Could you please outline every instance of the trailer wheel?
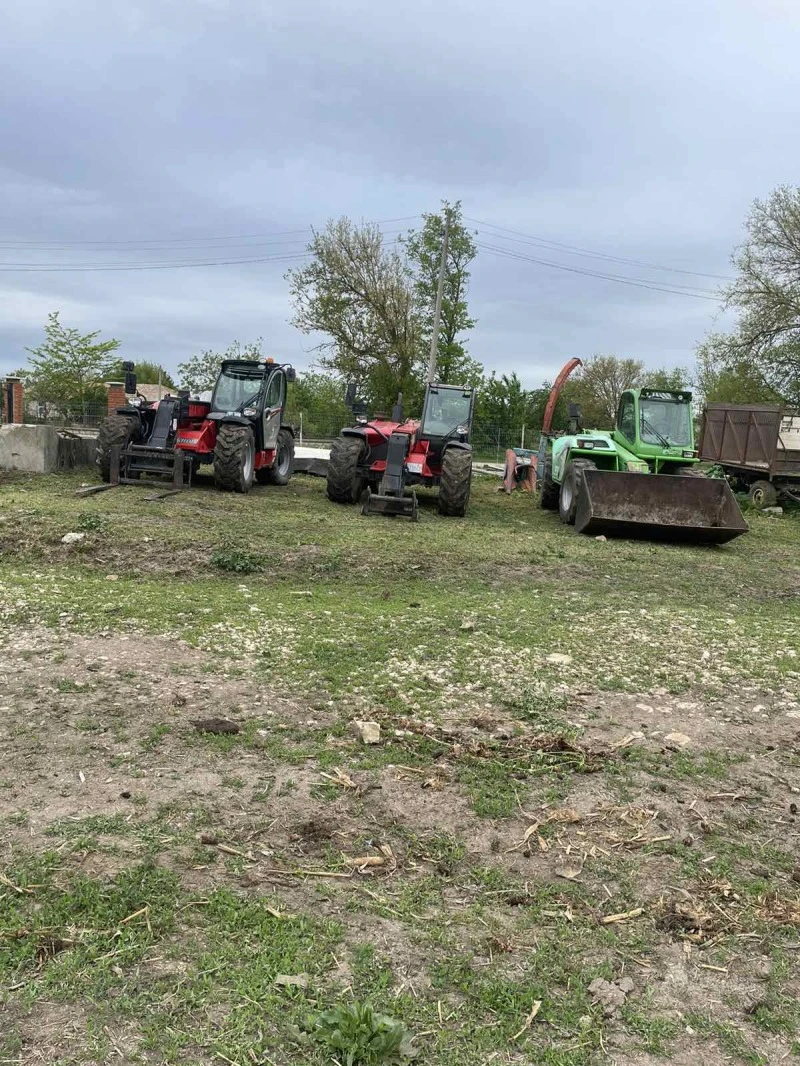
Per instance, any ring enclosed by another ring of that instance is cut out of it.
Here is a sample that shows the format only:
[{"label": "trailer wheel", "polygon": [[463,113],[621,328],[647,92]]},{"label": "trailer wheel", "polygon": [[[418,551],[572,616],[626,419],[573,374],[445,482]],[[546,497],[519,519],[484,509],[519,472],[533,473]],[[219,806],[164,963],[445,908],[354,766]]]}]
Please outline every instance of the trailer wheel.
[{"label": "trailer wheel", "polygon": [[276,444],[276,453],[273,465],[268,468],[263,468],[256,473],[256,478],[260,484],[269,484],[284,486],[288,484],[294,469],[294,451],[295,445],[294,438],[288,430],[280,429]]},{"label": "trailer wheel", "polygon": [[214,480],[217,488],[227,491],[247,493],[253,483],[255,472],[255,444],[253,432],[251,428],[233,424],[223,423],[219,426],[213,457]]},{"label": "trailer wheel", "polygon": [[360,472],[366,456],[366,443],[361,437],[339,436],[333,440],[330,453],[326,485],[328,498],[337,503],[348,504],[358,503],[367,485],[367,480]]},{"label": "trailer wheel", "polygon": [[583,471],[587,469],[596,469],[596,464],[590,460],[576,459],[567,464],[561,484],[558,503],[559,515],[563,523],[573,525],[575,520],[577,501],[583,478]]},{"label": "trailer wheel", "polygon": [[777,503],[778,495],[777,491],[771,483],[765,480],[757,480],[751,484],[748,492],[748,496],[751,504],[756,508],[760,509],[773,506]]},{"label": "trailer wheel", "polygon": [[111,448],[118,445],[123,450],[130,445],[138,441],[140,433],[140,426],[137,418],[123,415],[112,415],[105,418],[99,428],[96,446],[96,461],[102,481],[109,482],[110,476]]},{"label": "trailer wheel", "polygon": [[470,496],[472,473],[472,451],[466,449],[450,447],[443,454],[439,486],[438,508],[441,515],[454,517],[464,517]]},{"label": "trailer wheel", "polygon": [[548,451],[546,455],[543,474],[541,479],[540,496],[540,508],[547,510],[557,510],[559,501],[559,485],[552,480],[552,454]]}]

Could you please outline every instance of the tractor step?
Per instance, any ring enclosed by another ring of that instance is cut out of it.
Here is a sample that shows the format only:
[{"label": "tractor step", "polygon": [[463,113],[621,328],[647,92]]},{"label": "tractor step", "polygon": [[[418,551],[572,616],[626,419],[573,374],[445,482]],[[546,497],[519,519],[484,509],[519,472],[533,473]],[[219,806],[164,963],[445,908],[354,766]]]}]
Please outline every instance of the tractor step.
[{"label": "tractor step", "polygon": [[382,495],[367,489],[362,507],[362,514],[367,516],[373,514],[380,514],[392,517],[399,516],[410,518],[414,522],[418,521],[418,505],[416,493],[412,491],[411,495]]}]

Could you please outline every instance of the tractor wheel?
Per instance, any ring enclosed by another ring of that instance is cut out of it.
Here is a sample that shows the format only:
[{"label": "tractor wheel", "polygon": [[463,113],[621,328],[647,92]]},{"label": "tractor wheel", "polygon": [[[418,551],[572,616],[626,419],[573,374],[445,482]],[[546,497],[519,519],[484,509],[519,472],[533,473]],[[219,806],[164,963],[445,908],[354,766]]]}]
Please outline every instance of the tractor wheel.
[{"label": "tractor wheel", "polygon": [[558,503],[559,515],[563,523],[573,525],[575,520],[577,501],[583,478],[583,471],[587,469],[596,469],[596,464],[589,460],[574,460],[567,464],[561,484]]},{"label": "tractor wheel", "polygon": [[353,504],[358,503],[367,485],[367,480],[360,472],[366,453],[366,443],[361,437],[339,436],[333,440],[330,453],[327,477],[327,496],[334,502],[345,504]]},{"label": "tractor wheel", "polygon": [[778,497],[777,491],[771,483],[765,480],[757,480],[751,484],[748,493],[749,500],[754,507],[760,509],[773,506],[777,503]]},{"label": "tractor wheel", "polygon": [[439,496],[438,503],[439,511],[443,516],[463,517],[466,511],[471,489],[472,469],[472,451],[466,449],[450,447],[444,452],[439,483]]},{"label": "tractor wheel", "polygon": [[552,480],[552,454],[548,451],[546,454],[544,468],[541,479],[540,496],[540,508],[547,510],[557,510],[559,498],[559,485]]},{"label": "tractor wheel", "polygon": [[214,480],[217,488],[227,491],[247,493],[252,485],[255,471],[255,445],[253,432],[251,428],[233,424],[222,423],[219,427],[213,457]]},{"label": "tractor wheel", "polygon": [[109,483],[110,477],[111,449],[115,446],[119,446],[123,450],[129,445],[138,441],[140,429],[138,419],[122,415],[111,415],[104,419],[99,428],[96,446],[96,461],[102,480]]},{"label": "tractor wheel", "polygon": [[258,470],[256,476],[259,484],[270,484],[282,486],[287,485],[293,472],[294,464],[294,452],[295,444],[293,435],[287,430],[283,429],[278,434],[275,459],[271,467]]}]

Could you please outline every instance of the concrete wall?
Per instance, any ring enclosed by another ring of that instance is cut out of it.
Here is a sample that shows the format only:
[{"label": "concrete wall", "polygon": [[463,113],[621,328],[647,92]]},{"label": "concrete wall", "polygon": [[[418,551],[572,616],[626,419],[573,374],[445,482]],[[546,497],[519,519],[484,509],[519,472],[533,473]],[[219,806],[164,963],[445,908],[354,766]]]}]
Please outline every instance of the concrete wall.
[{"label": "concrete wall", "polygon": [[25,471],[35,473],[50,473],[94,464],[95,455],[95,439],[77,437],[48,425],[0,425],[0,469]]}]

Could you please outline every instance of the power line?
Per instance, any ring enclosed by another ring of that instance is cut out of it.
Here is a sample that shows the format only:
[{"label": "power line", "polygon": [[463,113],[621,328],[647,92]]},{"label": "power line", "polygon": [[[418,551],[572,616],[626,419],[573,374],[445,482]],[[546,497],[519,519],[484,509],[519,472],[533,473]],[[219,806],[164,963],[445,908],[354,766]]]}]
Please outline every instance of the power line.
[{"label": "power line", "polygon": [[[228,259],[182,260],[166,262],[110,265],[106,264],[78,263],[60,264],[0,263],[0,272],[30,273],[57,272],[102,272],[141,271],[255,264],[303,260],[311,257],[312,253],[304,252],[281,255]],[[385,243],[387,248],[395,247],[399,243],[396,239]]]},{"label": "power line", "polygon": [[96,272],[139,271],[239,265],[296,260],[309,258],[310,253],[296,253],[288,255],[220,260],[196,260],[149,264],[121,265],[70,264],[57,266],[30,264],[0,264],[0,272],[13,272],[17,273],[34,272]]},{"label": "power line", "polygon": [[730,281],[735,280],[729,276],[672,267],[629,258],[591,250],[551,240],[464,216],[465,221],[516,236],[502,237],[497,234],[488,234],[489,238],[509,240],[518,243],[526,243],[564,251],[571,254],[653,269],[671,273],[676,273],[709,278],[717,280]]},{"label": "power line", "polygon": [[[96,248],[86,249],[86,253],[95,252],[102,254],[107,253],[170,252],[177,253],[182,251],[186,253],[203,250],[202,245],[189,248],[158,247],[154,248]],[[262,248],[270,248],[282,246],[300,246],[304,248],[308,247],[308,241],[303,239],[288,241],[275,241],[251,244],[235,244],[213,250],[224,253],[240,249],[255,251]],[[66,246],[49,246],[45,248],[30,249],[31,253],[51,250],[60,251],[72,251],[80,253],[84,249],[72,249]],[[12,251],[27,251],[27,248],[14,245],[3,245],[0,241],[0,253]],[[402,232],[401,230],[383,230],[381,236],[394,237]],[[11,266],[44,265],[63,265],[58,263],[46,264],[38,264],[16,263],[7,265]],[[77,263],[64,265],[83,265]]]},{"label": "power line", "polygon": [[700,291],[691,292],[676,288],[671,288],[643,279],[633,279],[565,265],[550,261],[520,254],[506,249],[494,247],[477,242],[477,247],[490,254],[509,259],[528,262],[568,272],[610,281],[621,284],[679,295],[723,303],[720,297]]},{"label": "power line", "polygon": [[[314,227],[310,224],[301,229],[252,234],[244,234],[217,236],[208,236],[184,238],[145,238],[129,240],[125,239],[62,241],[58,240],[40,241],[25,241],[14,239],[0,239],[0,247],[19,248],[28,247],[45,249],[56,248],[69,248],[79,246],[93,246],[122,245],[126,247],[136,245],[177,245],[208,242],[222,242],[240,240],[259,240],[263,238],[290,236],[301,234],[310,235]],[[385,219],[376,221],[374,225],[381,225],[414,220],[422,216],[416,215]]]}]

